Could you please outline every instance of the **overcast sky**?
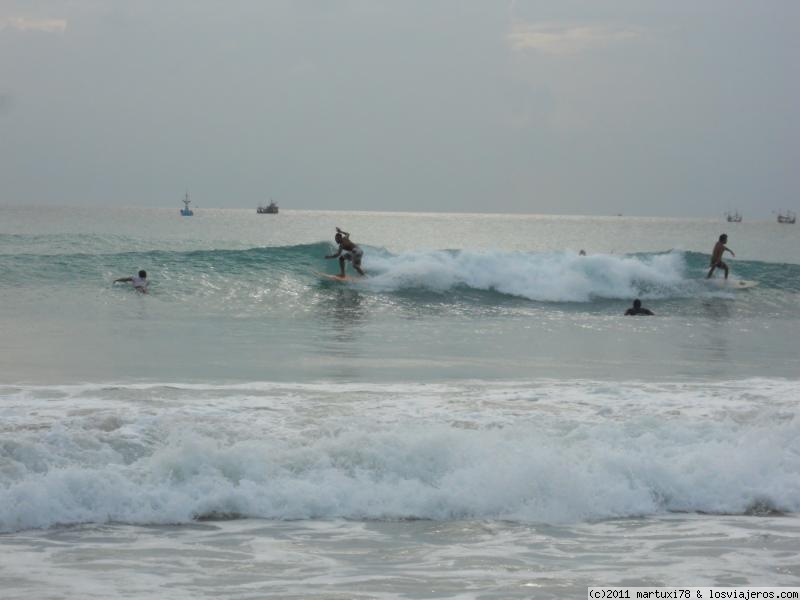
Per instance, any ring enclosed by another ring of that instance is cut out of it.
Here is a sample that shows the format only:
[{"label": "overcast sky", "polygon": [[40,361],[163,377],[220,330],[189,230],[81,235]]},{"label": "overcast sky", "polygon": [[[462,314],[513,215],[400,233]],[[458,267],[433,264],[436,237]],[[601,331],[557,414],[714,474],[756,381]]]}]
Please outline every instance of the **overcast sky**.
[{"label": "overcast sky", "polygon": [[796,0],[540,0],[536,1],[442,0],[0,0],[0,204],[97,204],[177,207],[186,188],[200,207],[253,207],[273,197],[282,208],[709,216],[736,209],[753,218],[784,208],[800,209],[800,3]]}]

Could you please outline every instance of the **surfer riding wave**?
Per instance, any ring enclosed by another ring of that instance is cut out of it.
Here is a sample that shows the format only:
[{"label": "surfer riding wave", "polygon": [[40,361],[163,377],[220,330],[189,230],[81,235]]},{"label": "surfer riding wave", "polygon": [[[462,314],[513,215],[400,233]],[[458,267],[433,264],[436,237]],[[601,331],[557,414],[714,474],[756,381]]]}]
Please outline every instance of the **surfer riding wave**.
[{"label": "surfer riding wave", "polygon": [[365,276],[365,272],[361,269],[361,264],[363,253],[360,247],[350,240],[350,234],[336,227],[336,231],[335,240],[338,245],[338,249],[336,253],[324,257],[328,259],[338,258],[340,266],[340,277],[345,278],[345,261],[351,261],[353,267],[360,275]]}]

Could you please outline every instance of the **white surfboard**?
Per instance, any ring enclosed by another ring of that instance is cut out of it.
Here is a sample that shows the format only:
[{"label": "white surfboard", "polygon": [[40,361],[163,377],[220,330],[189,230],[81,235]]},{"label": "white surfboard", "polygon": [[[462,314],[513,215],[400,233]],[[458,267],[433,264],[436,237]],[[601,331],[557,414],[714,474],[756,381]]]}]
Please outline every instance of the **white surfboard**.
[{"label": "white surfboard", "polygon": [[726,290],[741,289],[750,289],[759,285],[758,281],[731,279],[716,278],[712,279],[707,279],[706,283],[715,287]]}]

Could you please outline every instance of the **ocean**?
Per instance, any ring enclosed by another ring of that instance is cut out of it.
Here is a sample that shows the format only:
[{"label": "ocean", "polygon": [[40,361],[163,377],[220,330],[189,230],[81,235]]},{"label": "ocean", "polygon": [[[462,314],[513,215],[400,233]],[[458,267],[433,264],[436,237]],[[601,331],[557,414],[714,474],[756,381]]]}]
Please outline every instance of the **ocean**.
[{"label": "ocean", "polygon": [[[800,229],[770,221],[472,214],[428,214],[284,210],[272,216],[249,210],[197,208],[193,217],[180,217],[177,208],[0,207],[0,588],[3,599],[122,598],[584,598],[587,586],[800,586],[800,352]],[[350,284],[324,280],[316,272],[338,272],[331,254],[336,225],[364,249],[365,279]],[[704,281],[710,250],[723,231],[729,235],[731,278],[758,281],[753,289],[724,289]],[[149,295],[113,281],[141,270],[148,271]],[[623,317],[635,297],[656,314],[652,317]]]}]

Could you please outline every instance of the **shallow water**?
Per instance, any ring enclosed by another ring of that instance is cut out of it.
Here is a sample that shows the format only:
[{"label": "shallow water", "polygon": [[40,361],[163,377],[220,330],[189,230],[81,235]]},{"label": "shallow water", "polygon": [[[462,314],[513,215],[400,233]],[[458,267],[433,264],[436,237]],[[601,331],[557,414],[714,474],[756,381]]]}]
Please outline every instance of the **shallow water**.
[{"label": "shallow water", "polygon": [[147,597],[252,599],[259,598],[546,598],[583,597],[588,586],[796,586],[800,575],[796,541],[800,533],[797,518],[681,515],[656,518],[615,520],[569,526],[529,525],[492,521],[304,521],[282,522],[255,520],[220,521],[179,527],[83,526],[53,531],[21,533],[0,547],[9,600],[27,598],[143,598]]},{"label": "shallow water", "polygon": [[[247,211],[199,209],[191,219],[177,217],[177,209],[5,209],[0,207],[0,582],[7,598],[332,598],[510,598],[582,596],[589,585],[800,585],[797,514],[800,509],[800,425],[797,394],[800,274],[797,229],[768,222],[731,224],[703,220],[308,212],[287,210],[276,216]],[[312,271],[338,268],[325,259],[336,224],[364,246],[368,280],[351,285],[320,281]],[[709,251],[722,230],[730,235],[732,277],[759,281],[753,290],[723,291],[703,283]],[[151,277],[151,293],[145,296],[112,281],[144,267]],[[621,315],[637,295],[657,316],[627,319]]]}]

